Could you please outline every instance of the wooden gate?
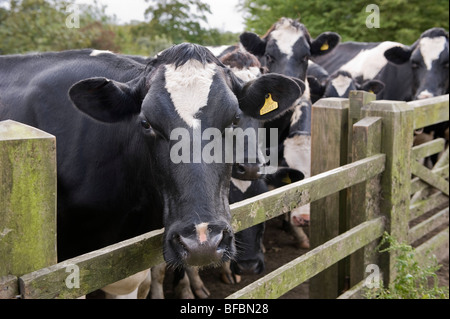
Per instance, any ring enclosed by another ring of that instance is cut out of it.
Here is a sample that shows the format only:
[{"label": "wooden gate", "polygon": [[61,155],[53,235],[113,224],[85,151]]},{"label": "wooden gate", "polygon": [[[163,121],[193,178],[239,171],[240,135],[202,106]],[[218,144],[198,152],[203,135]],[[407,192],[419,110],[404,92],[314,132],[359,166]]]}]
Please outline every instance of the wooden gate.
[{"label": "wooden gate", "polygon": [[[228,298],[277,298],[310,278],[310,298],[356,297],[364,285],[365,269],[368,264],[380,265],[386,283],[392,281],[395,275],[394,270],[395,252],[379,256],[373,249],[385,230],[399,241],[410,243],[439,226],[444,225],[444,229],[417,247],[418,251],[448,252],[448,195],[449,155],[443,139],[434,140],[424,145],[412,147],[414,129],[449,120],[449,95],[414,102],[378,101],[370,93],[354,91],[348,99],[322,99],[313,106],[312,119],[312,177],[231,205],[233,229],[238,231],[280,215],[298,206],[311,203],[311,238],[312,250],[229,296]],[[162,229],[158,230],[58,263],[47,261],[47,267],[32,265],[27,273],[4,270],[3,265],[14,263],[27,264],[27,259],[7,260],[11,247],[8,243],[8,236],[15,231],[14,227],[3,224],[3,216],[11,216],[11,210],[3,209],[8,198],[2,190],[0,200],[0,252],[5,251],[0,262],[0,298],[76,298],[162,262]],[[437,164],[430,170],[420,165],[417,160],[440,151],[444,152]],[[413,227],[409,227],[410,221],[443,204],[447,207]],[[17,164],[8,156],[0,156],[1,182],[7,175],[3,169]],[[42,219],[41,224],[55,225],[56,207],[51,207]],[[56,186],[49,182],[50,193],[49,203],[55,203]],[[76,271],[79,286],[66,283]],[[0,127],[0,143],[3,152],[5,144],[1,122]],[[56,247],[55,239],[50,235],[51,247]],[[349,281],[350,289],[341,295]],[[36,232],[45,232],[46,227],[40,227]],[[54,156],[54,148],[47,157]],[[18,178],[27,178],[19,174]]]}]

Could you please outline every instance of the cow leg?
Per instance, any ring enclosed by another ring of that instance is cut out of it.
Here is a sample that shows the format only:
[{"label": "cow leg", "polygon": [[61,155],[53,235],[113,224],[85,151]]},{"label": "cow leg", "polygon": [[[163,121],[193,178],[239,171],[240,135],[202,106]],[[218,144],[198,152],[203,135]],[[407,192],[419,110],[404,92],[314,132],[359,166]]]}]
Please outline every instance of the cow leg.
[{"label": "cow leg", "polygon": [[102,289],[105,293],[105,299],[137,299],[137,291],[139,286],[142,282],[146,280],[146,278],[149,274],[150,270],[148,269],[126,278],[104,287]]},{"label": "cow leg", "polygon": [[186,272],[190,282],[191,287],[196,296],[201,299],[205,299],[209,297],[210,296],[210,292],[209,291],[205,286],[199,274],[198,267],[186,267]]},{"label": "cow leg", "polygon": [[[285,223],[288,232],[294,236],[296,247],[302,249],[310,249],[310,244],[309,239],[304,231],[302,226],[309,225],[309,218],[304,222],[301,227],[298,222],[300,218],[305,219],[308,214],[309,216],[309,205],[306,205],[299,208],[302,209],[285,215]],[[295,213],[296,218],[292,218]],[[302,215],[304,217],[298,217]],[[305,214],[307,211],[307,215]]]},{"label": "cow leg", "polygon": [[177,299],[195,299],[195,297],[191,289],[190,285],[190,281],[186,271],[185,272],[185,268],[177,268],[174,272],[174,289],[175,295]]},{"label": "cow leg", "polygon": [[146,299],[150,290],[151,286],[151,270],[149,270],[149,271],[143,282],[139,285],[137,293],[137,299]]},{"label": "cow leg", "polygon": [[150,282],[151,280],[150,286],[151,284],[150,295],[151,299],[164,299],[163,283],[165,275],[166,265],[164,261],[163,263],[162,263],[151,268],[151,277]]},{"label": "cow leg", "polygon": [[229,284],[235,284],[240,282],[241,280],[241,276],[237,275],[232,272],[231,267],[230,268],[231,263],[229,260],[222,265],[221,279],[224,283]]}]

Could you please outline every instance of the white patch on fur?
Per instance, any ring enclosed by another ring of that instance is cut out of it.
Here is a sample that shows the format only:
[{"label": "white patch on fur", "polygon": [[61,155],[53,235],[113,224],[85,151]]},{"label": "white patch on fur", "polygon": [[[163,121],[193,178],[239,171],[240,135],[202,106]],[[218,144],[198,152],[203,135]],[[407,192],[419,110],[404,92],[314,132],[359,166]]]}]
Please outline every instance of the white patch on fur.
[{"label": "white patch on fur", "polygon": [[114,54],[114,53],[108,50],[97,50],[93,49],[90,55],[91,56],[98,56],[104,54]]},{"label": "white patch on fur", "polygon": [[251,184],[251,181],[235,179],[236,178],[231,178],[231,181],[235,187],[239,189],[242,193],[245,193],[247,191]]},{"label": "white patch on fur", "polygon": [[149,269],[140,272],[102,288],[103,291],[108,294],[110,299],[127,299],[131,297],[136,298],[135,293],[137,297],[137,290],[139,286],[146,278],[149,274]]},{"label": "white patch on fur", "polygon": [[417,99],[424,99],[434,97],[434,94],[428,91],[429,90],[425,90],[421,92],[417,97]]},{"label": "white patch on fur", "polygon": [[173,103],[177,112],[180,116],[190,127],[194,127],[195,116],[201,108],[207,105],[208,97],[211,85],[213,81],[213,77],[216,71],[216,65],[211,63],[204,65],[200,62],[196,60],[190,60],[183,65],[176,68],[174,64],[166,65],[165,77],[166,81],[166,88],[170,95]]},{"label": "white patch on fur", "polygon": [[287,138],[284,142],[284,157],[289,167],[296,169],[302,172],[306,178],[311,177],[311,136],[305,135],[296,135],[291,138]]},{"label": "white patch on fur", "polygon": [[348,89],[352,82],[352,78],[350,78],[341,74],[338,77],[334,78],[331,82],[332,85],[335,89],[340,97],[342,97]]},{"label": "white patch on fur", "polygon": [[395,42],[386,41],[381,43],[377,46],[369,50],[363,50],[359,53],[351,60],[341,67],[340,70],[349,72],[352,76],[354,78],[362,76],[363,80],[373,79],[388,62],[384,55],[384,52],[389,49],[396,46],[403,46],[402,44]]},{"label": "white patch on fur", "polygon": [[428,37],[422,38],[419,43],[419,48],[423,58],[425,64],[427,68],[427,70],[431,70],[433,62],[440,57],[441,52],[445,49],[445,45],[448,40],[443,36],[439,37],[430,38]]},{"label": "white patch on fur", "polygon": [[239,78],[245,82],[247,82],[253,80],[257,78],[261,75],[260,69],[257,67],[250,67],[248,68],[241,69],[237,68],[231,68],[232,72]]},{"label": "white patch on fur", "polygon": [[288,56],[288,60],[293,54],[293,47],[300,37],[304,36],[303,31],[292,26],[289,20],[286,19],[276,26],[276,29],[271,32],[271,37],[277,41],[277,44],[280,51]]}]

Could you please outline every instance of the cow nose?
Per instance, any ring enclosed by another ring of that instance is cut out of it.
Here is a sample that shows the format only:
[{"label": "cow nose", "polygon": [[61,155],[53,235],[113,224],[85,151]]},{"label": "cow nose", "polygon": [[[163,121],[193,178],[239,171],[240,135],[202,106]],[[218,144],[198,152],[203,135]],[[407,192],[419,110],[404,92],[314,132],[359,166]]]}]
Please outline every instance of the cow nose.
[{"label": "cow nose", "polygon": [[429,98],[434,97],[434,94],[428,91],[428,90],[424,90],[426,91],[423,91],[419,94],[417,95],[416,99],[418,100],[425,99]]},{"label": "cow nose", "polygon": [[247,164],[237,163],[233,165],[232,176],[234,178],[242,180],[254,180],[259,178],[261,174],[260,175],[260,171],[261,165],[256,163],[252,164]]},{"label": "cow nose", "polygon": [[195,226],[195,233],[191,233],[191,235],[175,235],[180,249],[183,253],[181,254],[186,264],[194,266],[206,266],[212,264],[217,264],[230,258],[233,250],[233,235],[230,228],[223,228],[216,226],[211,226],[206,223],[202,223]]}]

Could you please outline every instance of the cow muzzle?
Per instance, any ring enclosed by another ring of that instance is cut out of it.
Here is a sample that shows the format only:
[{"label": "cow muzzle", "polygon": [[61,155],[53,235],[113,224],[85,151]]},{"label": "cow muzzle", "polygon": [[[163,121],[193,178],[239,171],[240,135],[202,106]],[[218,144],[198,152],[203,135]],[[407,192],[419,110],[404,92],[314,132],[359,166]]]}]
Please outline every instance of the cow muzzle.
[{"label": "cow muzzle", "polygon": [[181,259],[182,264],[193,266],[201,266],[217,265],[229,260],[235,254],[235,250],[234,236],[230,226],[226,226],[212,225],[205,222],[194,226],[189,229],[184,229],[180,232],[174,231],[170,237],[167,249],[165,249],[165,259],[170,264],[175,258],[175,262]]}]

